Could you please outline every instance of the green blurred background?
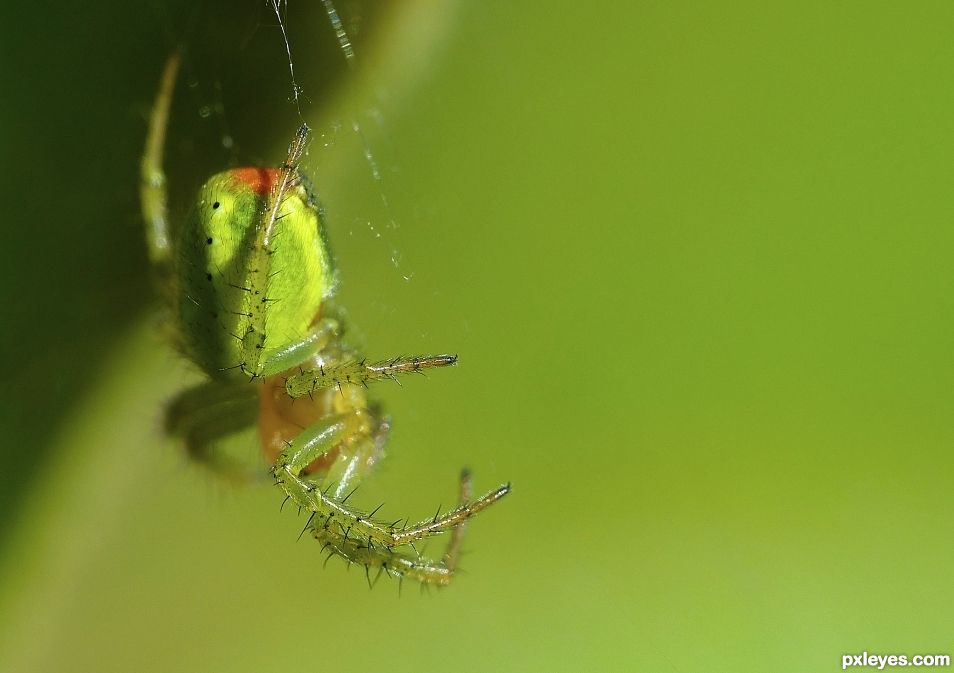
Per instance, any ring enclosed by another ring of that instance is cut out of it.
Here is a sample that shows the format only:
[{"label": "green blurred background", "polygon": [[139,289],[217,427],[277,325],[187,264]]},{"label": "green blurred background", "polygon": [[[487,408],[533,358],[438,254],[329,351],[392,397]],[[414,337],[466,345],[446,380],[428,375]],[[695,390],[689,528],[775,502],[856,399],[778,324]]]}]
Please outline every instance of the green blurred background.
[{"label": "green blurred background", "polygon": [[[281,36],[265,2],[52,3],[4,6],[0,109],[3,347],[0,474],[0,671],[271,671],[325,669],[413,671],[836,671],[844,653],[952,653],[954,618],[952,293],[954,142],[954,5],[948,2],[650,3],[352,3],[338,5],[356,41],[357,67],[348,69],[318,0],[291,3],[288,21],[304,116],[320,135],[306,163],[322,195],[343,277],[342,296],[370,356],[452,350],[462,357],[458,369],[375,390],[396,418],[390,458],[359,493],[365,506],[387,501],[384,513],[425,515],[452,501],[458,467],[471,465],[480,490],[511,479],[516,492],[471,526],[462,575],[451,589],[423,596],[385,581],[369,592],[362,573],[323,561],[273,487],[233,490],[191,467],[159,433],[162,403],[195,376],[163,343],[152,306],[137,200],[137,161],[161,64],[176,42],[188,44],[187,69],[179,85],[167,161],[178,214],[204,176],[235,163],[277,163],[297,122]],[[382,172],[375,180],[365,148]]]}]

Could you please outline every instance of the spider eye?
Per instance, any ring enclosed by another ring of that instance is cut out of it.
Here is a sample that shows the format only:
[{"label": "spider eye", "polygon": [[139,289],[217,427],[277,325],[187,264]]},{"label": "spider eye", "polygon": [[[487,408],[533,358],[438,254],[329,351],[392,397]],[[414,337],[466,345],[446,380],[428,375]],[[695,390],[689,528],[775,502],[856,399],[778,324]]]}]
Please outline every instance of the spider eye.
[{"label": "spider eye", "polygon": [[220,206],[220,202],[216,201],[212,204],[212,208],[214,209],[218,209]]}]

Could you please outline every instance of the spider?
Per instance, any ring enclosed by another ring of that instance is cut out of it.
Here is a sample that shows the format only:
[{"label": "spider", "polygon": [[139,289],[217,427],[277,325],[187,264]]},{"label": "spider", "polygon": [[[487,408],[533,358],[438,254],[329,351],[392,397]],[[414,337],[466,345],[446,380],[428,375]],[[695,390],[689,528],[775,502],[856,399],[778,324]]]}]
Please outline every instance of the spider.
[{"label": "spider", "polygon": [[[359,482],[382,457],[390,422],[366,397],[367,383],[457,363],[456,354],[397,358],[369,362],[344,341],[342,313],[333,303],[336,276],[326,239],[322,212],[299,168],[309,137],[308,125],[301,125],[291,142],[284,162],[276,168],[242,167],[213,175],[202,187],[184,225],[173,231],[168,221],[166,180],[162,167],[165,134],[180,58],[173,54],[165,67],[151,114],[141,169],[141,198],[149,254],[176,330],[177,347],[208,377],[206,381],[179,394],[166,409],[166,431],[182,440],[190,457],[227,475],[239,476],[241,469],[212,450],[218,440],[256,424],[271,476],[290,502],[309,514],[305,529],[332,555],[364,566],[370,584],[370,570],[431,585],[447,585],[455,574],[466,522],[510,492],[509,483],[471,500],[471,478],[467,470],[461,472],[458,507],[414,524],[401,519],[387,523],[356,507],[347,502]],[[419,555],[415,542],[449,531],[448,547],[439,561]]]}]

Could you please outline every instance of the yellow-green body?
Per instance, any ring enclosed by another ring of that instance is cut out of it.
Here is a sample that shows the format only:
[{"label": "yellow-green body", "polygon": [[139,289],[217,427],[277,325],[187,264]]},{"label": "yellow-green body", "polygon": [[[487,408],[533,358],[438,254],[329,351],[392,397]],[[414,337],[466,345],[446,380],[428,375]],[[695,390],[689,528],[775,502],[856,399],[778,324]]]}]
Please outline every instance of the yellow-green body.
[{"label": "yellow-green body", "polygon": [[304,338],[320,310],[322,302],[334,292],[334,272],[317,205],[306,186],[300,182],[284,193],[279,224],[264,255],[256,255],[255,239],[278,170],[248,168],[215,174],[201,188],[189,218],[177,236],[175,270],[178,289],[176,313],[183,347],[187,355],[212,378],[217,379],[256,375],[251,360],[266,362],[274,353]]}]

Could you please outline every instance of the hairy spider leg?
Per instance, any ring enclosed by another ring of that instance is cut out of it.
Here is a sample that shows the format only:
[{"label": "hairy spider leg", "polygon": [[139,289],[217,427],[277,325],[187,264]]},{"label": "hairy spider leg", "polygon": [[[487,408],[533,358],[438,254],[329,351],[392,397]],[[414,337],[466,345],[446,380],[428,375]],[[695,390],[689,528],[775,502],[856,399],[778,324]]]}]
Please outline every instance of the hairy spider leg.
[{"label": "hairy spider leg", "polygon": [[273,351],[261,362],[261,376],[273,376],[302,365],[309,361],[312,357],[331,344],[340,334],[340,325],[337,320],[330,318],[322,318],[300,339],[291,342],[283,348]]},{"label": "hairy spider leg", "polygon": [[374,362],[368,362],[364,359],[350,359],[291,374],[286,381],[286,391],[290,397],[297,398],[312,394],[321,389],[332,387],[340,388],[344,385],[353,384],[366,385],[372,381],[385,380],[398,381],[397,375],[413,373],[423,374],[425,369],[455,365],[458,359],[456,355],[435,355],[431,356],[400,357]]},{"label": "hairy spider leg", "polygon": [[[309,524],[313,537],[322,543],[322,551],[329,550],[329,558],[334,555],[342,557],[349,565],[353,563],[364,566],[369,585],[372,585],[370,570],[377,567],[374,583],[384,573],[391,577],[416,580],[425,585],[445,586],[450,583],[456,570],[464,537],[465,523],[459,524],[452,530],[446,550],[441,560],[436,562],[421,556],[412,548],[410,553],[393,548],[375,546],[370,538],[366,540],[343,533],[339,523],[326,519],[323,525],[315,525],[312,518]],[[463,470],[460,477],[459,508],[466,507],[471,497],[471,476],[468,470]]]},{"label": "hairy spider leg", "polygon": [[[299,434],[285,438],[285,446],[275,459],[273,473],[290,498],[300,506],[313,512],[313,530],[320,530],[322,535],[344,535],[345,543],[351,529],[371,540],[371,549],[376,544],[389,550],[461,526],[472,516],[510,491],[509,485],[502,486],[474,502],[469,502],[469,478],[462,478],[461,506],[455,510],[400,530],[378,524],[345,506],[351,484],[358,481],[382,452],[388,422],[366,408],[363,386],[371,381],[385,378],[395,380],[399,374],[420,373],[423,369],[456,364],[457,357],[448,355],[393,359],[373,364],[357,360],[354,352],[337,341],[323,351],[309,370],[290,374],[285,383],[286,394],[295,381],[308,382],[290,398],[310,397],[305,402],[319,400],[330,393],[336,405],[336,414],[320,418]],[[336,452],[338,461],[325,472],[320,485],[302,478],[303,473],[331,451]],[[459,544],[452,540],[450,558],[454,558]],[[330,527],[336,513],[339,517],[337,529]],[[460,538],[463,530],[454,534]]]},{"label": "hairy spider leg", "polygon": [[[451,536],[450,547],[444,561],[436,562],[419,557],[413,546],[415,542],[462,526],[467,520],[505,496],[511,490],[508,483],[472,501],[462,501],[457,508],[411,525],[398,526],[400,519],[390,525],[377,521],[370,515],[347,504],[351,492],[342,497],[328,494],[336,485],[330,475],[320,484],[303,476],[303,471],[316,460],[342,443],[349,443],[361,452],[364,444],[375,441],[368,431],[375,424],[367,410],[357,409],[350,413],[338,414],[319,420],[289,442],[272,469],[276,482],[296,505],[311,513],[306,528],[333,553],[343,556],[346,560],[431,584],[448,584],[453,573],[463,532]],[[469,476],[465,475],[461,489],[462,496],[469,494]],[[395,549],[410,546],[410,552]]]}]

